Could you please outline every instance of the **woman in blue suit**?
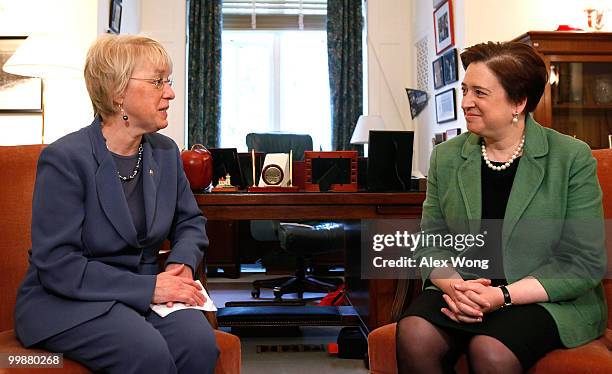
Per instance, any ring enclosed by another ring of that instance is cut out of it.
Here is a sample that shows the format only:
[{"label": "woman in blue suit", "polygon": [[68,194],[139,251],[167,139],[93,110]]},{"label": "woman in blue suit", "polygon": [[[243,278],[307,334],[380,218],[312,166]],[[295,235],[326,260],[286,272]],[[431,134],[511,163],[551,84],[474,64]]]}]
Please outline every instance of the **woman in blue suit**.
[{"label": "woman in blue suit", "polygon": [[[39,159],[33,200],[30,266],[17,296],[15,329],[18,337],[26,347],[38,347],[63,354],[95,371],[123,373],[177,373],[213,372],[218,354],[213,330],[201,311],[192,309],[177,311],[162,318],[150,310],[150,304],[181,302],[190,305],[203,305],[204,301],[200,286],[194,281],[194,274],[208,245],[204,218],[196,203],[183,170],[178,148],[172,140],[155,132],[168,126],[167,113],[170,101],[175,97],[169,77],[173,65],[166,51],[157,41],[141,36],[106,36],[98,39],[88,51],[85,68],[85,81],[94,108],[95,118],[91,125],[64,137],[46,147]],[[171,242],[172,249],[164,270],[159,268],[158,251],[167,237]]]}]

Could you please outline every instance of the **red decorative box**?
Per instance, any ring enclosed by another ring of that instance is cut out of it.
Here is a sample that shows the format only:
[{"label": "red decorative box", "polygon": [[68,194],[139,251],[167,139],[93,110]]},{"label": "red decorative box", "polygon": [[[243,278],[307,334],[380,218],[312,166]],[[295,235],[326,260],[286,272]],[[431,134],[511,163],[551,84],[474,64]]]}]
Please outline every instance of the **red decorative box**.
[{"label": "red decorative box", "polygon": [[358,151],[330,151],[328,152],[304,151],[305,167],[305,182],[304,187],[305,191],[314,192],[332,191],[337,192],[341,191],[348,192],[353,192],[358,190],[357,178],[358,172],[358,165],[357,161],[358,155]]}]

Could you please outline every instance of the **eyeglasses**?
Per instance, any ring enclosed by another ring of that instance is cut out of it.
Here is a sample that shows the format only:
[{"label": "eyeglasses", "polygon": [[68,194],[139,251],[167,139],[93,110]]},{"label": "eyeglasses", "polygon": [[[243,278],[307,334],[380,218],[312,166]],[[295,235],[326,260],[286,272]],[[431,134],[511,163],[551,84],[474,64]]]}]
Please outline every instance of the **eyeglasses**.
[{"label": "eyeglasses", "polygon": [[154,85],[157,89],[161,89],[165,82],[169,86],[171,87],[173,83],[173,80],[169,79],[157,78],[158,79],[150,78],[142,78],[130,77],[129,79],[137,80],[146,81]]}]

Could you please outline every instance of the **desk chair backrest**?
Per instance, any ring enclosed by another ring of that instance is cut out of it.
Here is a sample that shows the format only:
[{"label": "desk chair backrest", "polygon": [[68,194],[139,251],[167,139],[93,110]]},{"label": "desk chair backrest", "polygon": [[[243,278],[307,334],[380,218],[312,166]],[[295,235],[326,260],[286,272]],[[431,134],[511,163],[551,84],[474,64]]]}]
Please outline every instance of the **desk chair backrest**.
[{"label": "desk chair backrest", "polygon": [[[597,161],[597,170],[599,182],[603,193],[602,202],[603,202],[604,216],[607,220],[612,218],[612,149],[601,149],[599,150],[593,150],[593,155]],[[608,328],[612,329],[612,279],[604,279],[603,283],[605,288],[606,297],[608,305]],[[608,257],[608,262],[612,261],[609,254],[612,253],[612,237],[607,237],[606,242]]]},{"label": "desk chair backrest", "polygon": [[[312,139],[310,135],[305,135],[274,132],[270,133],[249,133],[246,137],[246,142],[249,152],[254,149],[256,152],[271,153],[287,153],[292,150],[292,156],[294,161],[300,161],[304,159],[304,151],[312,150],[313,144]],[[258,220],[256,221],[251,221],[250,227],[253,238],[259,241],[274,241],[278,240],[277,233],[279,221]]]},{"label": "desk chair backrest", "polygon": [[23,146],[0,146],[0,303],[2,311],[0,315],[0,331],[13,329],[13,315],[17,290],[25,275],[28,265],[28,251],[31,246],[31,221],[32,199],[37,163],[43,145],[27,145]]},{"label": "desk chair backrest", "polygon": [[249,133],[246,137],[246,143],[249,151],[254,150],[258,152],[271,153],[288,153],[291,149],[293,152],[293,160],[300,161],[304,159],[304,151],[309,151],[313,150],[313,142],[310,135],[293,134],[283,133]]}]

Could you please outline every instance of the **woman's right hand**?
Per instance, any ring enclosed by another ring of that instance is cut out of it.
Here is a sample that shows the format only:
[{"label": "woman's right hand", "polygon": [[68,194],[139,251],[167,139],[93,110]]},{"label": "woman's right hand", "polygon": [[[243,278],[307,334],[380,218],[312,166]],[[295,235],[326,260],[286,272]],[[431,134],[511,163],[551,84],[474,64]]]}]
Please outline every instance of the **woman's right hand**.
[{"label": "woman's right hand", "polygon": [[174,267],[157,275],[155,288],[152,303],[159,304],[171,302],[181,302],[189,306],[204,306],[205,298],[201,292],[201,288],[194,280],[179,276],[182,272],[185,265]]}]

